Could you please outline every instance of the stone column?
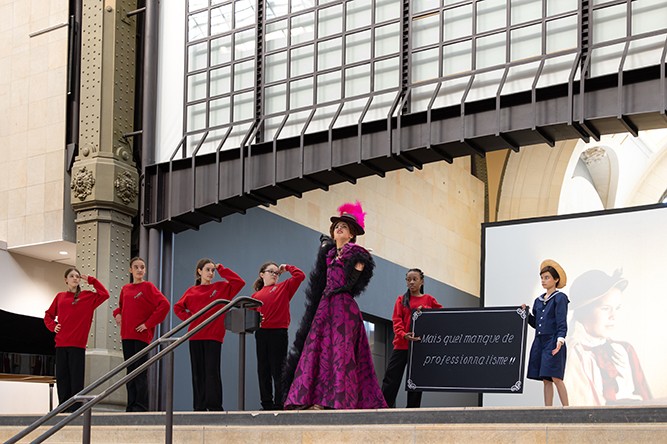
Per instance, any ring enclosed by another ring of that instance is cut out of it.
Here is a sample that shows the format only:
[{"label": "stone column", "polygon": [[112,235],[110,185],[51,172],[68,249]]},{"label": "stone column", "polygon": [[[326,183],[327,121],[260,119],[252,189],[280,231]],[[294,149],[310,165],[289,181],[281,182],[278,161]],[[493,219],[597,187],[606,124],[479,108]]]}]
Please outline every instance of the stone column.
[{"label": "stone column", "polygon": [[[112,310],[117,307],[120,288],[129,281],[129,270],[132,218],[137,212],[138,174],[132,155],[131,139],[123,136],[133,131],[134,114],[136,17],[127,17],[126,13],[136,7],[136,1],[120,0],[83,0],[83,13],[80,28],[82,37],[79,151],[72,169],[72,206],[76,213],[77,237],[77,265],[82,273],[95,276],[109,289],[111,296],[108,302],[99,307],[96,311],[86,353],[86,384],[90,383],[122,362],[122,348],[118,329],[112,317]],[[123,409],[126,397],[124,390],[119,390],[114,396],[98,406],[104,409]]]}]

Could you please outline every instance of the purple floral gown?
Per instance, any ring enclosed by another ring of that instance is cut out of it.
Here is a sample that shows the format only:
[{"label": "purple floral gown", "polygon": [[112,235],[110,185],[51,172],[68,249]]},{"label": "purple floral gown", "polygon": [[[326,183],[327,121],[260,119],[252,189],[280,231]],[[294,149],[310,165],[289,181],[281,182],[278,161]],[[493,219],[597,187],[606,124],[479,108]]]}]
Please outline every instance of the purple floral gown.
[{"label": "purple floral gown", "polygon": [[387,407],[376,377],[370,349],[361,312],[353,296],[341,288],[345,287],[345,264],[357,250],[364,248],[348,242],[341,252],[341,258],[335,259],[336,249],[332,249],[327,256],[327,279],[326,286],[316,312],[295,372],[294,379],[287,396],[285,403],[286,408],[296,408],[317,405],[333,409],[374,409]]}]

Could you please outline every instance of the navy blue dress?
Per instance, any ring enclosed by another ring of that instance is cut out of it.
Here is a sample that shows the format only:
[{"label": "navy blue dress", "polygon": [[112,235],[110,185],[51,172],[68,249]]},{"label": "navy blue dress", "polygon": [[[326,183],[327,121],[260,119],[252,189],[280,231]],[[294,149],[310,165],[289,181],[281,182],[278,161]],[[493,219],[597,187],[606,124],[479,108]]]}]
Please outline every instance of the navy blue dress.
[{"label": "navy blue dress", "polygon": [[530,351],[527,378],[537,380],[550,380],[554,377],[563,380],[567,354],[567,345],[563,344],[559,352],[554,356],[550,353],[556,348],[558,337],[565,338],[567,333],[567,315],[569,300],[565,294],[557,289],[548,299],[544,300],[545,293],[536,299],[528,318],[529,325],[536,329],[535,337]]}]

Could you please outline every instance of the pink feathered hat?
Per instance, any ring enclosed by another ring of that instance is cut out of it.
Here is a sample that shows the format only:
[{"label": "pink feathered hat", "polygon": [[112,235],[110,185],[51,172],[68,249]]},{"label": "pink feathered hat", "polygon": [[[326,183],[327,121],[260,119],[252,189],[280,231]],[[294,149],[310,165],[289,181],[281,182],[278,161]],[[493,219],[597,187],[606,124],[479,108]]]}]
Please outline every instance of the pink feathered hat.
[{"label": "pink feathered hat", "polygon": [[365,227],[364,221],[366,213],[363,210],[360,202],[356,201],[355,203],[345,203],[338,208],[339,216],[332,216],[330,219],[333,225],[340,221],[343,221],[353,226],[355,235],[361,235],[365,234],[364,226]]}]

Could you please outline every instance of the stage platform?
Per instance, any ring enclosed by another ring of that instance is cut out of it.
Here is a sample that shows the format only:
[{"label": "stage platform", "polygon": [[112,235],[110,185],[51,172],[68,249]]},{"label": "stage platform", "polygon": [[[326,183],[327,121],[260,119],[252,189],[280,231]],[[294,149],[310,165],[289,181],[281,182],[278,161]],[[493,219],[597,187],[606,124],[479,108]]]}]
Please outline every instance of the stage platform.
[{"label": "stage platform", "polygon": [[[484,407],[401,409],[342,411],[259,411],[210,413],[179,412],[174,414],[174,443],[320,443],[451,443],[492,441],[496,443],[513,442],[548,443],[577,442],[614,443],[618,442],[667,443],[667,406],[590,408],[572,407],[536,408],[506,408]],[[109,413],[93,412],[93,443],[111,442],[118,443],[164,443],[164,413]],[[37,418],[32,416],[7,415],[0,417],[0,440],[4,441]],[[47,441],[53,443],[81,442],[81,418]],[[38,436],[37,432],[28,438]]]}]

